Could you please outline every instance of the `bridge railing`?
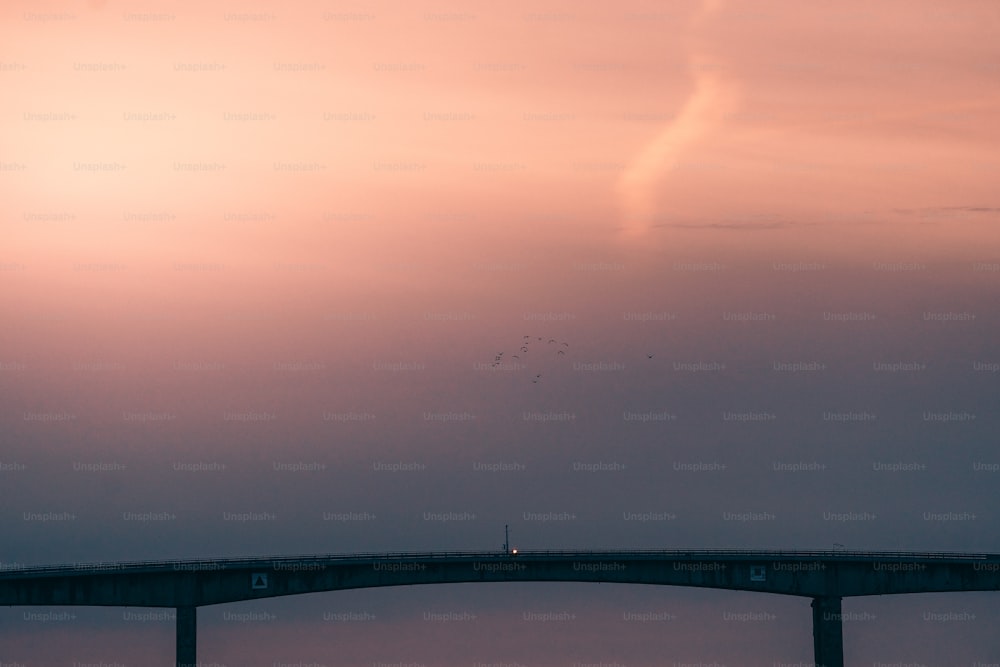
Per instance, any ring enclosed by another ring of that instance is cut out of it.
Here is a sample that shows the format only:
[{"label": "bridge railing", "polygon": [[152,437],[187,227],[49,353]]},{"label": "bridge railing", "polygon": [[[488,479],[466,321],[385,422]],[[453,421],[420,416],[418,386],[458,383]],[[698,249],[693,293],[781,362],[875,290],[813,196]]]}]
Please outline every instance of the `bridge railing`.
[{"label": "bridge railing", "polygon": [[366,552],[346,554],[281,555],[227,558],[201,558],[177,560],[148,560],[57,564],[37,566],[26,566],[0,562],[0,577],[20,577],[52,573],[62,574],[111,572],[127,570],[219,570],[244,567],[256,564],[330,561],[343,563],[388,560],[434,560],[488,558],[551,558],[555,559],[574,558],[673,558],[696,559],[787,558],[854,560],[898,559],[919,560],[1000,560],[1000,554],[956,552],[853,551],[843,550],[772,550],[716,549],[691,550],[675,549],[582,550],[553,550],[519,551],[517,556],[499,549],[488,551],[391,552]]}]

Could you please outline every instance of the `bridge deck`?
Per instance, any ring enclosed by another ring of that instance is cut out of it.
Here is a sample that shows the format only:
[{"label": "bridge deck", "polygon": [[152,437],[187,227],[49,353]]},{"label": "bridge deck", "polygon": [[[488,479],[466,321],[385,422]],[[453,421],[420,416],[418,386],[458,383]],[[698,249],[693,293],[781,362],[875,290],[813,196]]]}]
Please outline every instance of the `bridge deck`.
[{"label": "bridge deck", "polygon": [[959,552],[914,552],[892,551],[700,549],[640,549],[610,550],[548,550],[520,551],[514,556],[501,550],[481,551],[405,552],[367,552],[343,554],[318,554],[161,560],[106,562],[84,562],[28,566],[16,564],[0,564],[0,578],[17,578],[56,575],[88,574],[98,572],[152,572],[186,570],[211,569],[215,570],[240,569],[256,565],[308,563],[355,564],[386,560],[420,562],[439,562],[503,558],[507,557],[536,560],[564,560],[570,558],[593,560],[745,560],[756,559],[778,561],[820,560],[860,562],[878,562],[882,561],[939,563],[1000,562],[1000,554]]}]

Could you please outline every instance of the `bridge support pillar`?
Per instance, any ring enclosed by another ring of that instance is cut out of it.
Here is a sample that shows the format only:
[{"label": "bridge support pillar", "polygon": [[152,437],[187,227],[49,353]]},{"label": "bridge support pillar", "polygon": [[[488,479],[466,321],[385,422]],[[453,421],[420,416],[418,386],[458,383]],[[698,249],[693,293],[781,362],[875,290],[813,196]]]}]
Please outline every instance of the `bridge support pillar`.
[{"label": "bridge support pillar", "polygon": [[844,667],[843,654],[842,612],[841,597],[832,596],[814,597],[812,601],[813,619],[814,659],[815,667]]},{"label": "bridge support pillar", "polygon": [[176,667],[195,667],[197,662],[196,653],[197,607],[193,606],[176,607]]}]

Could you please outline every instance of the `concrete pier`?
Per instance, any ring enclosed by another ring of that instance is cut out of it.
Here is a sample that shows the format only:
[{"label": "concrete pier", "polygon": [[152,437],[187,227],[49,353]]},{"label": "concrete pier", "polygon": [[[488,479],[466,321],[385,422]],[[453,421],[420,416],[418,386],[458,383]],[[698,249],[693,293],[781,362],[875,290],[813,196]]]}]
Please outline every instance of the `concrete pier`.
[{"label": "concrete pier", "polygon": [[814,597],[812,602],[813,618],[814,662],[816,667],[844,667],[843,652],[842,611],[842,598],[833,596]]},{"label": "concrete pier", "polygon": [[176,667],[195,667],[197,662],[196,653],[197,627],[197,607],[193,606],[176,607]]}]

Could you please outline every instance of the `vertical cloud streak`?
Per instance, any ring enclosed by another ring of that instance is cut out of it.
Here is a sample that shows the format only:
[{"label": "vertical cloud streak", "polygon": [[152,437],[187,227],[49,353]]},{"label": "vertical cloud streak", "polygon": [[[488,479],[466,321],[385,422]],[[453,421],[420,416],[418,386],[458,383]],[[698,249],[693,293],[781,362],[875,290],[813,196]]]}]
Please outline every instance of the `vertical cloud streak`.
[{"label": "vertical cloud streak", "polygon": [[[649,228],[658,210],[657,185],[662,182],[665,173],[677,165],[679,158],[698,140],[720,124],[723,114],[734,106],[736,97],[734,86],[717,73],[702,51],[692,48],[688,66],[695,84],[693,91],[678,113],[643,147],[629,163],[616,185],[623,216],[623,233],[631,238],[644,234]],[[692,20],[692,29],[720,10],[721,3],[711,0],[705,0],[698,13]]]}]

